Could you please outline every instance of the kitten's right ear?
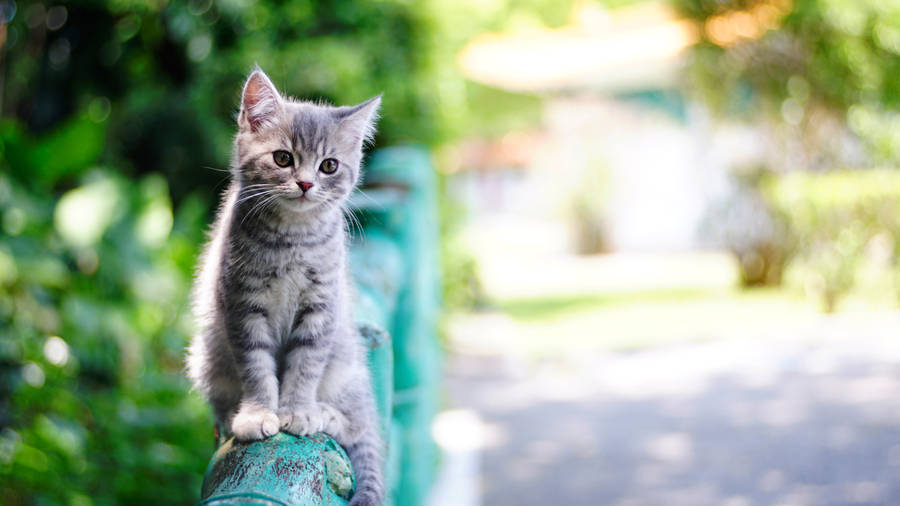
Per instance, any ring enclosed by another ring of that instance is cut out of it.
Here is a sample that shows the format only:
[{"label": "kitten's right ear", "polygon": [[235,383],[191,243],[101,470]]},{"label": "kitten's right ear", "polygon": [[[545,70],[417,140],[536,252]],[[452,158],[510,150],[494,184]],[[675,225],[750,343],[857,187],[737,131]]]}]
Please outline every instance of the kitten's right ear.
[{"label": "kitten's right ear", "polygon": [[238,120],[240,128],[256,132],[275,123],[275,118],[281,111],[283,106],[281,97],[274,85],[265,73],[257,67],[249,76],[243,88],[241,103],[241,108]]}]

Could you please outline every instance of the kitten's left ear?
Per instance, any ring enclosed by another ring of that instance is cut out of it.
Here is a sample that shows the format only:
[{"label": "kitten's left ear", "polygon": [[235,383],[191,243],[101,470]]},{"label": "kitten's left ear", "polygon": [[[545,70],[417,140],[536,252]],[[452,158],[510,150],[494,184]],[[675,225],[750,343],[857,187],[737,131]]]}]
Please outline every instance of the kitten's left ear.
[{"label": "kitten's left ear", "polygon": [[359,147],[365,142],[371,141],[375,131],[375,123],[378,117],[378,110],[380,106],[382,94],[376,96],[362,103],[355,106],[343,107],[336,108],[333,113],[336,118],[339,122],[338,127],[338,131],[342,141],[353,144]]},{"label": "kitten's left ear", "polygon": [[252,132],[256,132],[275,123],[275,118],[281,111],[283,106],[281,97],[274,85],[269,78],[258,66],[249,76],[243,88],[241,103],[241,109],[238,121],[241,128],[249,128]]}]

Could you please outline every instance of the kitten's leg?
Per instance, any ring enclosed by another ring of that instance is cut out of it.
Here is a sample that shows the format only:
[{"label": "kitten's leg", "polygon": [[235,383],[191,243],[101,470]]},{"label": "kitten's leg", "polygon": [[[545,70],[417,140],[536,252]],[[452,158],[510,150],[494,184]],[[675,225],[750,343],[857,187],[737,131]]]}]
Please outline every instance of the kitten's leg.
[{"label": "kitten's leg", "polygon": [[322,430],[324,414],[322,407],[318,402],[317,391],[323,375],[333,351],[335,332],[333,308],[326,302],[308,304],[298,308],[290,337],[285,344],[284,352],[284,369],[281,380],[281,388],[278,411],[281,429],[296,435],[308,435]]},{"label": "kitten's leg", "polygon": [[295,336],[288,341],[285,351],[284,371],[282,378],[278,413],[281,429],[299,436],[308,435],[322,430],[327,414],[316,398],[317,389],[331,352],[327,339],[312,339]]},{"label": "kitten's leg", "polygon": [[239,375],[224,326],[220,324],[210,336],[205,352],[206,360],[206,390],[208,394],[208,398],[214,410],[217,425],[221,435],[231,437],[231,423],[234,416],[239,409],[243,391]]},{"label": "kitten's leg", "polygon": [[216,425],[223,435],[231,434],[232,430],[232,420],[240,405],[241,399],[241,387],[239,383],[231,385],[231,383],[220,391],[218,391],[209,397],[209,401],[213,408],[216,420]]},{"label": "kitten's leg", "polygon": [[225,330],[221,326],[211,325],[204,334],[196,336],[191,345],[188,366],[192,379],[213,407],[218,431],[221,437],[231,437],[231,421],[238,409],[241,399],[242,389]]},{"label": "kitten's leg", "polygon": [[243,393],[240,406],[231,423],[232,432],[238,440],[257,440],[266,438],[278,432],[279,422],[276,413],[278,398],[277,364],[274,356],[275,346],[270,336],[268,325],[263,314],[244,311],[229,311],[234,317],[226,319],[235,321],[229,321],[229,339],[239,373]]}]

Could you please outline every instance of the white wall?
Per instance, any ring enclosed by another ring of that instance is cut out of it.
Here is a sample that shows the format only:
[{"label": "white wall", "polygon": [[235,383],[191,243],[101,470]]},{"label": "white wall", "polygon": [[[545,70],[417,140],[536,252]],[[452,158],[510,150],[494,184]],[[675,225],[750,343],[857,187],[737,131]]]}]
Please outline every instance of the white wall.
[{"label": "white wall", "polygon": [[702,246],[698,229],[709,203],[728,193],[727,171],[731,166],[751,163],[762,149],[757,135],[745,128],[714,124],[701,108],[690,109],[686,122],[641,104],[597,97],[584,96],[547,99],[544,113],[543,140],[528,169],[466,173],[456,176],[453,189],[470,210],[470,221],[505,223],[523,233],[533,229],[554,242],[546,245],[538,236],[529,241],[530,247],[550,252],[574,251],[572,198],[584,184],[586,174],[593,169],[606,171],[606,189],[594,196],[605,211],[609,241],[615,251],[684,251]]}]

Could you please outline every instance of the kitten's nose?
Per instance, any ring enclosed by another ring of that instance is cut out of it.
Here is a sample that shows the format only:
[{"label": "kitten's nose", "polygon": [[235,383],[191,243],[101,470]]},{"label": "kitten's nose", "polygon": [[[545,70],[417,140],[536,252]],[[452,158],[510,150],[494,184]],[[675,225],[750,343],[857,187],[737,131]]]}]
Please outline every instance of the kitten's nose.
[{"label": "kitten's nose", "polygon": [[313,188],[313,184],[309,182],[299,181],[297,183],[298,185],[302,190],[304,192],[308,191],[312,186]]}]

